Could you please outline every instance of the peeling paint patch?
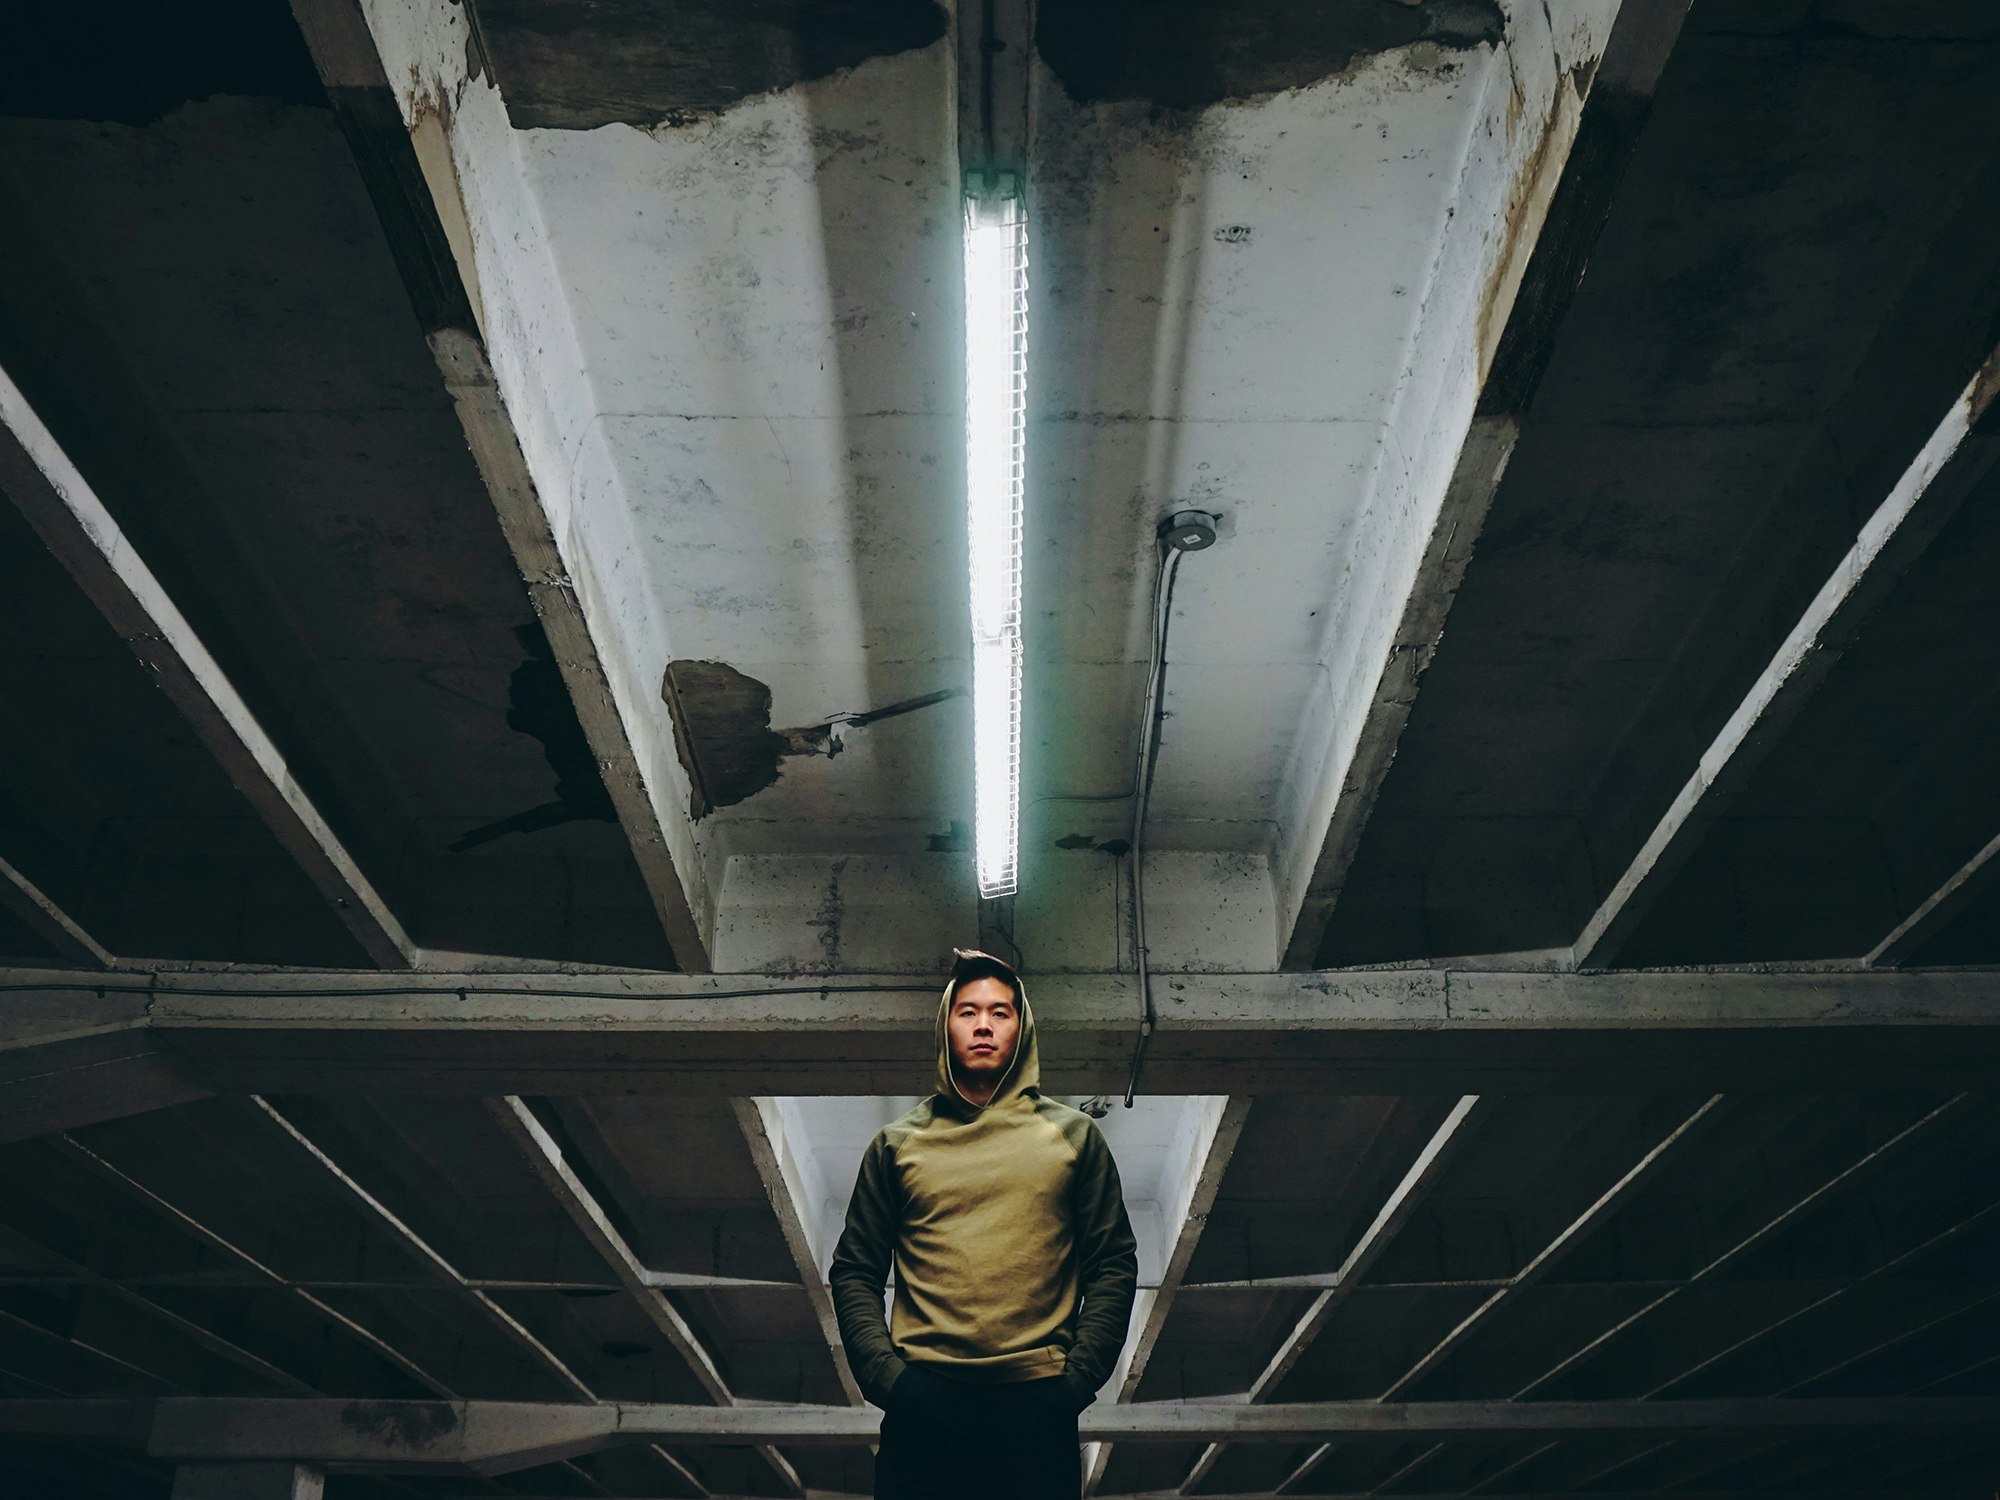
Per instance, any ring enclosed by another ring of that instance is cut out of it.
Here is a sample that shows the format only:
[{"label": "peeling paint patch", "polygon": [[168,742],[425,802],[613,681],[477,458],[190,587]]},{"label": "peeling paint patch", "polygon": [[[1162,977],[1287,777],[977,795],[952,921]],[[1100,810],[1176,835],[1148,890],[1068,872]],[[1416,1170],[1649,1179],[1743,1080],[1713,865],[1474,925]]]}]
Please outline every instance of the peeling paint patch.
[{"label": "peeling paint patch", "polygon": [[1138,99],[1174,109],[1189,109],[1301,87],[1342,72],[1369,56],[1423,42],[1444,53],[1500,43],[1506,22],[1498,0],[1354,0],[1331,6],[1317,0],[1095,0],[1046,8],[1037,19],[1037,49],[1071,98],[1081,103]]},{"label": "peeling paint patch", "polygon": [[509,678],[508,727],[538,740],[556,780],[556,799],[467,832],[448,847],[457,854],[512,834],[533,832],[579,820],[614,822],[617,814],[549,641],[539,621],[516,627],[515,634],[528,656]]},{"label": "peeling paint patch", "polygon": [[946,34],[948,14],[935,0],[774,0],[751,6],[734,0],[468,0],[486,57],[505,100],[510,120],[518,128],[588,129],[618,123],[642,126],[693,124],[747,98],[833,75],[875,58],[928,47]]}]

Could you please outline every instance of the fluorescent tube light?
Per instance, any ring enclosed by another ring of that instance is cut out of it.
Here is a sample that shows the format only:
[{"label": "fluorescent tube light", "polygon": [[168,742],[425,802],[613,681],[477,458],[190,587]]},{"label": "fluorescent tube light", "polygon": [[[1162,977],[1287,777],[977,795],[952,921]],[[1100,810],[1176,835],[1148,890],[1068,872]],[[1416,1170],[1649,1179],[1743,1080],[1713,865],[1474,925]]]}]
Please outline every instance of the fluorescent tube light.
[{"label": "fluorescent tube light", "polygon": [[1027,304],[1025,211],[1013,174],[994,173],[981,184],[969,179],[965,202],[966,455],[975,726],[975,859],[979,895],[986,898],[1010,895],[1017,890],[1021,723],[1021,624]]}]

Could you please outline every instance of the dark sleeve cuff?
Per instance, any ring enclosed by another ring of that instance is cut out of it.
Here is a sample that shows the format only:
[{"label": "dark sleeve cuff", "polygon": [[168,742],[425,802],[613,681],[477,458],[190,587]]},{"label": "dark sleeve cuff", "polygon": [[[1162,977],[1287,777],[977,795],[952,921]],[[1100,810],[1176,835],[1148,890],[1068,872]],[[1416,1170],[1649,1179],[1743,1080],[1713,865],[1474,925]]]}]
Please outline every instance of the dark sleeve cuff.
[{"label": "dark sleeve cuff", "polygon": [[1071,1367],[1065,1367],[1062,1377],[1071,1390],[1076,1409],[1080,1412],[1094,1402],[1099,1388],[1098,1384],[1090,1381],[1079,1371]]},{"label": "dark sleeve cuff", "polygon": [[890,1356],[875,1365],[870,1371],[866,1380],[861,1382],[865,1398],[885,1411],[890,1410],[894,1399],[894,1390],[909,1368],[909,1364],[898,1356]]}]

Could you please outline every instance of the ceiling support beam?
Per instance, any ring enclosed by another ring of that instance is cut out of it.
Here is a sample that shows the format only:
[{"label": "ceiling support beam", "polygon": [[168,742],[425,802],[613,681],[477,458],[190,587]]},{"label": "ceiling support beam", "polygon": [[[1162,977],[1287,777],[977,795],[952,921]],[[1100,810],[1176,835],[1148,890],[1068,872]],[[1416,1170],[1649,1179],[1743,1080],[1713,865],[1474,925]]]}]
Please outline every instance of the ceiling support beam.
[{"label": "ceiling support beam", "polygon": [[734,1400],[713,1357],[663,1292],[647,1283],[643,1266],[605,1211],[571,1167],[558,1144],[521,1098],[510,1096],[490,1102],[491,1115],[523,1159],[592,1246],[713,1401],[722,1406]]},{"label": "ceiling support beam", "polygon": [[2000,1300],[2000,1290],[1982,1292],[1956,1307],[1940,1313],[1918,1324],[1906,1327],[1832,1363],[1807,1377],[1790,1383],[1775,1395],[1789,1397],[1835,1375],[1852,1368],[1923,1335]]},{"label": "ceiling support beam", "polygon": [[67,980],[45,991],[14,991],[0,1001],[0,1141],[26,1139],[205,1098],[214,1092],[149,1031],[144,992],[98,992],[98,986],[71,969],[63,972]]},{"label": "ceiling support beam", "polygon": [[0,908],[6,909],[61,958],[86,968],[107,969],[114,967],[116,959],[53,900],[12,864],[0,858]]},{"label": "ceiling support beam", "polygon": [[66,1134],[56,1140],[69,1159],[87,1169],[136,1202],[258,1278],[262,1282],[297,1301],[436,1396],[448,1400],[457,1398],[448,1386],[388,1342],[302,1285],[289,1281],[252,1254],[123,1171],[87,1145]]},{"label": "ceiling support beam", "polygon": [[[1335,1284],[1318,1295],[1252,1384],[1244,1400],[1252,1404],[1269,1402],[1278,1388],[1415,1213],[1490,1105],[1476,1094],[1462,1097],[1434,1132],[1337,1269]],[[1193,1494],[1221,1457],[1224,1444],[1212,1443],[1197,1459],[1179,1488],[1181,1494]]]},{"label": "ceiling support beam", "polygon": [[283,755],[84,478],[6,374],[0,371],[0,486],[110,627],[148,671],[251,807],[328,903],[370,961],[386,969],[415,967],[417,948],[325,818],[296,781]]},{"label": "ceiling support beam", "polygon": [[1945,881],[1867,955],[1866,962],[1873,966],[1896,966],[1908,962],[1929,941],[1987,890],[2000,872],[2000,835],[1996,835]]},{"label": "ceiling support beam", "polygon": [[124,1377],[137,1377],[148,1385],[174,1391],[185,1389],[178,1382],[89,1341],[56,1331],[4,1308],[0,1308],[0,1328],[10,1328],[18,1332],[68,1349],[108,1367]]},{"label": "ceiling support beam", "polygon": [[663,781],[675,757],[660,716],[621,696],[609,654],[617,648],[622,628],[603,605],[586,547],[551,511],[549,480],[538,473],[488,344],[485,325],[494,315],[540,326],[506,301],[518,295],[510,285],[482,287],[454,115],[431,100],[412,118],[395,88],[359,0],[292,0],[292,7],[352,153],[519,570],[679,968],[702,973],[711,967],[699,908],[707,903],[691,899],[687,878],[699,875],[688,814]]},{"label": "ceiling support beam", "polygon": [[[1878,1266],[1798,1308],[1781,1313],[1718,1351],[1707,1355],[1645,1393],[1644,1399],[1660,1399],[1702,1373],[1850,1294],[1891,1275],[1964,1234],[2000,1216],[2000,1203],[1990,1204]],[[1819,1371],[1807,1379],[1774,1394],[1786,1395],[1827,1375],[1853,1361],[1844,1359],[1841,1364]],[[1886,1346],[1876,1346],[1860,1357],[1868,1357]],[[1970,1308],[1959,1308],[1946,1316],[1956,1316]],[[1915,1330],[1904,1330],[1897,1338],[1909,1337]]]},{"label": "ceiling support beam", "polygon": [[[1194,1131],[1189,1154],[1177,1175],[1175,1200],[1168,1207],[1167,1222],[1178,1226],[1164,1261],[1159,1286],[1138,1291],[1135,1309],[1136,1331],[1126,1338],[1118,1363],[1105,1388],[1114,1404],[1134,1401],[1164,1329],[1251,1111],[1253,1100],[1242,1096],[1212,1096],[1202,1101],[1202,1116]],[[1113,1450],[1109,1443],[1098,1443],[1087,1453],[1084,1494],[1094,1496],[1102,1483]]]},{"label": "ceiling support beam", "polygon": [[[1384,1390],[1378,1401],[1387,1402],[1405,1394],[1467,1342],[1517,1292],[1538,1282],[1556,1267],[1667,1161],[1720,1112],[1724,1096],[1715,1094],[1650,1149],[1511,1278],[1506,1281]],[[1280,1492],[1292,1490],[1332,1454],[1330,1444],[1311,1453],[1278,1487]],[[1383,1484],[1395,1483],[1428,1461],[1439,1450],[1433,1447]]]},{"label": "ceiling support beam", "polygon": [[[21,1399],[0,1401],[0,1436],[50,1436],[141,1446],[154,1458],[178,1461],[287,1461],[495,1475],[635,1443],[861,1445],[876,1438],[880,1415],[870,1408],[775,1404],[718,1407],[677,1405],[387,1401],[369,1403],[370,1421],[356,1423],[346,1400],[159,1397],[139,1400]],[[1466,1401],[1401,1404],[1342,1402],[1253,1405],[1228,1401],[1135,1403],[1092,1407],[1080,1419],[1088,1440],[1174,1444],[1196,1439],[1287,1445],[1342,1436],[1384,1436],[1419,1440],[1514,1434],[1820,1434],[1871,1431],[1931,1434],[1990,1431],[2000,1424],[2000,1397],[1829,1397],[1815,1400],[1733,1399],[1668,1402],[1544,1402]]]},{"label": "ceiling support beam", "polygon": [[1480,309],[1476,368],[1466,375],[1476,395],[1456,431],[1457,455],[1431,514],[1424,544],[1395,598],[1400,614],[1385,651],[1354,663],[1370,680],[1348,684],[1309,816],[1299,831],[1313,842],[1295,855],[1283,961],[1287,969],[1306,969],[1317,963],[1331,917],[1480,534],[1569,307],[1649,114],[1653,94],[1689,7],[1689,0],[1624,0],[1582,100],[1557,85],[1542,139],[1524,163],[1504,217],[1514,241],[1490,270],[1489,303]]},{"label": "ceiling support beam", "polygon": [[[1856,1354],[1847,1355],[1772,1394],[1781,1399],[1994,1300],[1989,1294],[1915,1327],[1903,1329]],[[1988,1220],[1998,1206],[1986,1208],[1931,1238],[1923,1244],[1837,1290],[1834,1297],[1868,1283]],[[1641,1399],[1653,1399],[1790,1322],[1832,1299],[1822,1299],[1757,1331],[1721,1352],[1706,1358],[1658,1386]],[[1783,1446],[1784,1438],[1756,1447],[1751,1453],[1733,1452],[1719,1460],[1704,1458],[1695,1470],[1676,1474],[1670,1483],[1676,1488],[1687,1487],[1737,1464]],[[1688,1440],[1675,1438],[1643,1450],[1574,1483],[1573,1488],[1583,1490],[1593,1486],[1612,1473]],[[1818,1473],[1824,1467],[1842,1465],[1888,1444],[1881,1441],[1870,1443],[1858,1453],[1848,1449],[1829,1461],[1788,1477],[1788,1486]],[[1943,1380],[1935,1380],[1894,1394],[1911,1397]],[[1799,1493],[1790,1487],[1786,1493]]]},{"label": "ceiling support beam", "polygon": [[[604,1209],[566,1160],[561,1147],[521,1098],[510,1096],[489,1101],[489,1109],[499,1128],[618,1279],[718,1408],[737,1404],[711,1352],[661,1289],[650,1283],[644,1266]],[[792,1465],[772,1444],[759,1444],[756,1451],[791,1495],[804,1495],[804,1486]]]},{"label": "ceiling support beam", "polygon": [[1975,1104],[1976,1096],[1963,1093],[1930,1110],[1810,1190],[1679,1283],[1645,1303],[1516,1391],[1509,1399],[1522,1403],[1569,1371],[1573,1370],[1641,1321],[1683,1293],[1721,1273],[1859,1177],[1893,1158],[1898,1150],[1953,1119]]},{"label": "ceiling support beam", "polygon": [[[179,1070],[185,1092],[408,1093],[464,1098],[670,1092],[722,1099],[763,1094],[880,1095],[905,1091],[931,1069],[934,997],[898,976],[851,975],[815,984],[761,976],[479,974],[387,976],[338,971],[112,974],[85,982],[72,970],[0,970],[0,1075],[25,1081],[0,1097],[7,1131],[27,1135],[179,1102],[169,1093],[108,1094],[89,1067],[65,1064],[73,1049],[113,1046]],[[1984,1089],[2000,1066],[2000,975],[1986,970],[1761,969],[1579,974],[1385,970],[1171,976],[1149,1057],[1149,1085],[1162,1093],[1296,1094],[1597,1093],[1608,1087],[1666,1093]],[[1132,976],[1063,974],[1036,978],[1046,1086],[1056,1094],[1109,1092],[1129,1068]],[[63,1015],[118,1009],[107,1029],[75,1027]],[[17,1123],[11,1094],[24,1085],[33,1097]]]},{"label": "ceiling support beam", "polygon": [[1920,556],[2000,456],[2000,424],[1988,411],[2000,389],[2000,349],[1995,350],[1939,423],[1715,738],[1640,850],[1584,927],[1573,946],[1574,968],[1603,968],[1617,959],[1714,822],[1719,819],[1906,569]]},{"label": "ceiling support beam", "polygon": [[313,1396],[321,1394],[315,1387],[278,1366],[132,1288],[61,1255],[11,1225],[0,1225],[0,1241],[9,1242],[26,1251],[33,1259],[59,1267],[77,1286],[91,1289],[138,1311],[141,1316],[167,1325],[204,1350],[240,1367],[280,1390],[295,1396]]},{"label": "ceiling support beam", "polygon": [[306,1155],[444,1287],[459,1294],[476,1314],[529,1356],[557,1383],[568,1388],[579,1402],[593,1402],[598,1398],[588,1385],[553,1351],[489,1295],[475,1287],[449,1261],[342,1168],[290,1120],[261,1096],[251,1095],[252,1102],[304,1151]]},{"label": "ceiling support beam", "polygon": [[1442,1364],[1518,1292],[1537,1283],[1570,1254],[1644,1183],[1719,1114],[1725,1096],[1713,1095],[1657,1143],[1574,1220],[1561,1231],[1513,1277],[1476,1308],[1385,1390],[1379,1400],[1387,1401],[1403,1397],[1421,1379]]},{"label": "ceiling support beam", "polygon": [[825,1269],[808,1229],[811,1206],[776,1101],[767,1097],[738,1098],[731,1101],[740,1128],[822,1334],[837,1377],[850,1405],[861,1406],[864,1400],[844,1350]]}]

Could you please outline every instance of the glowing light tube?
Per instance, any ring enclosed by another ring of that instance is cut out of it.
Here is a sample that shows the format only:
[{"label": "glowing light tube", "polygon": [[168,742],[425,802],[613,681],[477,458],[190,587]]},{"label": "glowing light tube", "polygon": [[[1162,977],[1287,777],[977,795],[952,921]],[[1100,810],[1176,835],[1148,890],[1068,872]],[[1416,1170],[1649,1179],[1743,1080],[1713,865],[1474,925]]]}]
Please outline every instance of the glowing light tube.
[{"label": "glowing light tube", "polygon": [[1027,316],[1027,239],[1024,209],[1012,176],[1000,174],[990,190],[967,192],[965,229],[966,449],[975,738],[975,861],[979,895],[984,898],[1012,895],[1018,887],[1022,645],[1021,624]]}]

